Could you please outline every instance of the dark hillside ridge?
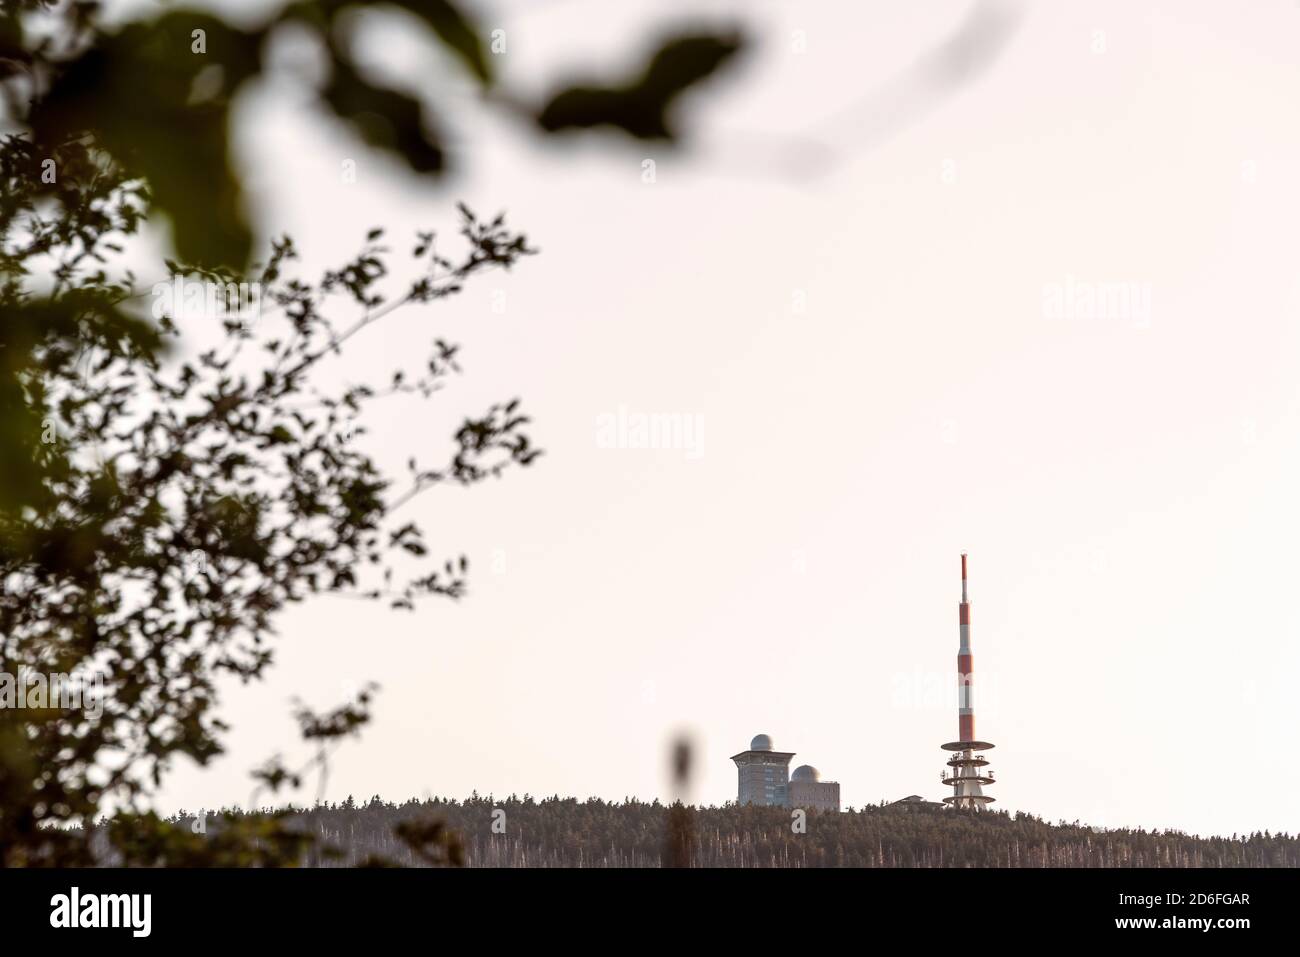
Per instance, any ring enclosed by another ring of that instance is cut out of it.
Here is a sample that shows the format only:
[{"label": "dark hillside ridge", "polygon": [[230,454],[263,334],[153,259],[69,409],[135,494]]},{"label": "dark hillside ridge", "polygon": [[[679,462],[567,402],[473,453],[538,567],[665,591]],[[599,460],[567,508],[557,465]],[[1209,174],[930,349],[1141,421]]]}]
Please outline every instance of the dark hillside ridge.
[{"label": "dark hillside ridge", "polygon": [[[689,858],[695,867],[1300,867],[1300,837],[1265,832],[1229,837],[1200,837],[1174,831],[1092,828],[1079,823],[1051,823],[1023,813],[963,812],[928,807],[872,806],[848,812],[807,812],[805,833],[794,833],[790,808],[724,805],[690,810],[694,836]],[[375,797],[362,805],[351,800],[302,810],[296,819],[342,853],[336,859],[320,858],[305,863],[349,867],[379,854],[401,864],[418,865],[408,849],[393,836],[393,825],[406,820],[444,820],[461,836],[468,866],[509,867],[660,867],[666,840],[668,806],[629,799],[619,804],[593,799],[515,797],[496,799],[474,795],[463,801],[439,799],[392,804]],[[209,835],[221,829],[219,811],[207,814]]]}]

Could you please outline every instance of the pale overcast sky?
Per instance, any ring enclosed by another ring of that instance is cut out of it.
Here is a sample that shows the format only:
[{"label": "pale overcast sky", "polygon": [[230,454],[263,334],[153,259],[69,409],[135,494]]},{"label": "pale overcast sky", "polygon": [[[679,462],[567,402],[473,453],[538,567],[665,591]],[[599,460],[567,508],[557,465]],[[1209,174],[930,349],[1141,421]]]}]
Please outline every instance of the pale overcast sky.
[{"label": "pale overcast sky", "polygon": [[[181,766],[162,796],[165,810],[246,802],[250,768],[275,751],[304,759],[287,707],[295,694],[323,707],[369,679],[383,686],[373,725],[334,759],[327,797],[505,794],[666,797],[670,737],[688,729],[697,745],[696,802],[735,798],[734,755],[760,731],[841,786],[845,805],[943,793],[941,744],[957,736],[953,699],[960,551],[970,551],[978,737],[994,742],[995,807],[1084,822],[1220,833],[1296,829],[1300,766],[1286,751],[1298,727],[1293,680],[1300,668],[1298,245],[1300,130],[1292,118],[1300,68],[1300,6],[1290,2],[1051,2],[1006,25],[996,57],[949,95],[905,97],[908,68],[952,34],[971,10],[969,2],[509,2],[482,7],[481,23],[507,31],[506,85],[529,96],[570,68],[622,66],[680,18],[741,19],[757,43],[738,71],[690,100],[691,146],[677,153],[596,133],[559,146],[476,106],[473,92],[401,21],[372,25],[365,47],[389,75],[424,85],[454,133],[462,175],[436,183],[413,177],[304,108],[286,81],[244,99],[237,140],[263,230],[295,234],[310,268],[340,262],[375,224],[398,236],[454,223],[454,202],[507,216],[543,250],[511,274],[474,281],[459,300],[370,331],[348,360],[356,377],[401,363],[436,334],[463,343],[464,376],[432,403],[393,404],[373,419],[367,447],[396,470],[412,452],[433,460],[460,417],[520,394],[546,454],[536,467],[480,488],[433,491],[412,507],[438,547],[473,560],[470,596],[404,613],[327,596],[282,615],[278,663],[267,682],[226,693],[230,752],[205,773]],[[637,449],[600,426],[646,414],[682,415],[677,449]],[[358,182],[340,182],[344,160],[357,160]],[[1091,295],[1115,293],[1108,314]]]}]

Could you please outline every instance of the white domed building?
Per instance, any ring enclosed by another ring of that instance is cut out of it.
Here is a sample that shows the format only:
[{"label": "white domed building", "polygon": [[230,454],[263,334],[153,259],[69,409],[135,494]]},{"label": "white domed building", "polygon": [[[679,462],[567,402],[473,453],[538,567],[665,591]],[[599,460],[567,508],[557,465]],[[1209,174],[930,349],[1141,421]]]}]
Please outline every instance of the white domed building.
[{"label": "white domed building", "polygon": [[758,734],[751,741],[749,749],[731,757],[738,767],[738,804],[749,804],[839,811],[839,784],[834,782],[821,782],[819,772],[810,765],[801,765],[790,777],[789,764],[795,753],[775,751],[771,737],[766,734]]},{"label": "white domed building", "polygon": [[789,806],[809,809],[838,811],[840,804],[840,785],[836,782],[821,782],[819,770],[810,765],[800,765],[793,773],[789,787]]}]

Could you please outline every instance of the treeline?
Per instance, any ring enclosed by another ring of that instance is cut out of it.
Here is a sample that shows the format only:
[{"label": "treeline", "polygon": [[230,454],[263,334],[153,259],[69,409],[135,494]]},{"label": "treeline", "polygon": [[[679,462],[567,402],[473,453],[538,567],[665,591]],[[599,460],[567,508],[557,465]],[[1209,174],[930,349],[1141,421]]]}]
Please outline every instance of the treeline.
[{"label": "treeline", "polygon": [[[690,809],[689,860],[696,867],[1300,867],[1300,838],[1287,834],[1256,833],[1242,836],[1204,838],[1174,831],[1092,828],[1077,822],[1053,824],[1025,813],[958,812],[944,808],[876,806],[845,812],[808,812],[803,833],[795,833],[790,809],[731,805]],[[354,866],[381,858],[400,865],[418,866],[421,860],[394,833],[399,823],[443,821],[459,836],[467,865],[485,867],[660,867],[668,839],[668,806],[628,799],[621,803],[554,797],[537,800],[530,796],[497,799],[475,795],[463,801],[439,799],[392,804],[375,797],[364,803],[324,804],[296,811],[294,823],[314,833],[322,847],[335,847],[335,855],[313,852],[308,866]],[[216,834],[222,826],[222,811],[204,815],[204,828]],[[196,815],[183,813],[175,821],[196,822]]]}]

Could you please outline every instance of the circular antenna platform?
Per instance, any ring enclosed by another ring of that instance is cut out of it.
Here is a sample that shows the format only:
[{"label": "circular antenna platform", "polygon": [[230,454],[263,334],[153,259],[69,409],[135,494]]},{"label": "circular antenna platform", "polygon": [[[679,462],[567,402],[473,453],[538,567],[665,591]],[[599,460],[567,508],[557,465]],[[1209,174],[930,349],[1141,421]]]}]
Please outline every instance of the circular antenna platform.
[{"label": "circular antenna platform", "polygon": [[968,741],[964,742],[951,742],[941,745],[941,748],[948,751],[965,751],[967,750],[976,751],[992,749],[994,745],[990,743],[979,741]]},{"label": "circular antenna platform", "polygon": [[968,776],[954,775],[946,776],[941,778],[942,784],[953,786],[964,783],[974,783],[982,785],[992,785],[997,783],[993,776],[973,774]]}]

